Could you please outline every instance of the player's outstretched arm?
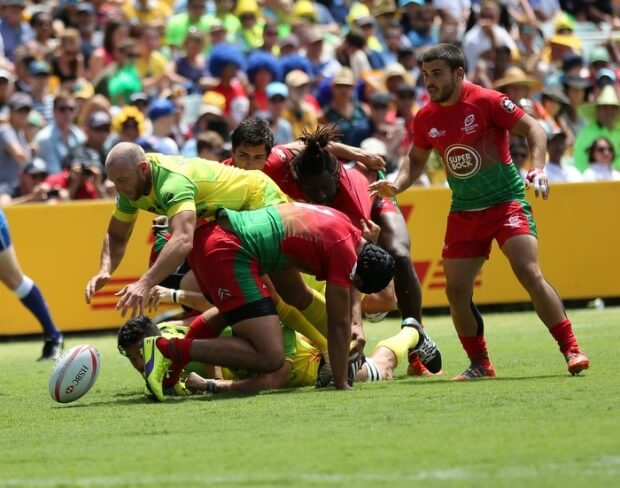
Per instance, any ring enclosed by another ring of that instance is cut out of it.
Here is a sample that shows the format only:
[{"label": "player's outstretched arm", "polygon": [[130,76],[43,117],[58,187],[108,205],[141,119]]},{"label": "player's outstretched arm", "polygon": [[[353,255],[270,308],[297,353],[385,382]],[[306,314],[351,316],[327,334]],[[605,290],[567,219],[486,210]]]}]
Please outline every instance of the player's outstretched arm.
[{"label": "player's outstretched arm", "polygon": [[124,222],[112,216],[107,231],[104,237],[100,260],[100,268],[98,273],[89,280],[86,286],[85,293],[86,303],[90,303],[90,301],[96,292],[105,286],[107,282],[120,263],[125,253],[126,247],[134,227],[134,221],[128,222]]},{"label": "player's outstretched arm", "polygon": [[401,159],[398,175],[393,183],[388,180],[379,180],[368,186],[372,196],[392,197],[405,190],[411,186],[423,173],[427,161],[430,154],[430,150],[423,149],[412,145],[406,158]]},{"label": "player's outstretched arm", "polygon": [[169,226],[172,237],[167,241],[155,263],[140,278],[137,282],[128,285],[116,294],[119,298],[115,309],[120,311],[123,317],[130,311],[132,316],[144,314],[151,289],[172,273],[186,257],[193,247],[193,238],[196,221],[195,210],[183,210],[169,219]]}]

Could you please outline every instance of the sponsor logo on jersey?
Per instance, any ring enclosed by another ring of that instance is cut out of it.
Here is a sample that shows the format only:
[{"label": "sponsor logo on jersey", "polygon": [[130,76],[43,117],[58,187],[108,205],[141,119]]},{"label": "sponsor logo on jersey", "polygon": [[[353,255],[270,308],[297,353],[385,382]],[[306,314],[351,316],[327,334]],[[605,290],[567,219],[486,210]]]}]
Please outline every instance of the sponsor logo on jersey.
[{"label": "sponsor logo on jersey", "polygon": [[433,128],[432,127],[428,133],[428,136],[431,138],[436,138],[444,136],[446,133],[446,131],[444,130],[440,130],[434,127]]},{"label": "sponsor logo on jersey", "polygon": [[219,288],[218,291],[218,295],[220,300],[223,300],[232,296],[231,292],[228,289],[224,288]]},{"label": "sponsor logo on jersey", "polygon": [[444,161],[451,175],[457,178],[467,178],[476,173],[481,168],[481,158],[478,152],[474,149],[468,146],[459,144],[455,144],[446,148],[444,155]]},{"label": "sponsor logo on jersey", "polygon": [[516,108],[516,104],[511,100],[507,97],[504,97],[501,102],[501,106],[506,112],[511,113],[515,112]]},{"label": "sponsor logo on jersey", "polygon": [[520,216],[517,214],[513,214],[508,218],[507,225],[512,228],[519,228],[521,224],[520,220]]},{"label": "sponsor logo on jersey", "polygon": [[470,134],[476,131],[476,130],[479,126],[475,121],[475,115],[473,114],[469,114],[471,115],[466,116],[464,120],[464,125],[462,129],[466,134]]}]

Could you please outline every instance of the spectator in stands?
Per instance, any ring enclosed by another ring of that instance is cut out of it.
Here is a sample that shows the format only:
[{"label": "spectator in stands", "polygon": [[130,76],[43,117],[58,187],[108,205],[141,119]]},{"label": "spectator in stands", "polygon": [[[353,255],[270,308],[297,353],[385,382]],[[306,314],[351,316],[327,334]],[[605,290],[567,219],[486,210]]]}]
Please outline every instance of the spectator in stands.
[{"label": "spectator in stands", "polygon": [[96,34],[96,19],[94,5],[85,1],[77,3],[76,10],[77,25],[75,27],[79,32],[81,40],[81,51],[84,58],[85,66],[89,65],[91,57],[97,46],[98,41],[98,37]]},{"label": "spectator in stands", "polygon": [[12,204],[17,204],[35,202],[48,202],[57,201],[60,195],[58,190],[53,190],[45,181],[48,175],[45,162],[40,158],[36,157],[24,166],[20,172],[18,185],[13,190],[10,202]]},{"label": "spectator in stands", "polygon": [[85,140],[85,135],[72,121],[75,115],[76,107],[75,101],[71,95],[66,93],[62,93],[54,98],[53,106],[54,120],[40,131],[35,138],[35,143],[38,149],[38,153],[46,162],[48,171],[50,175],[60,173],[64,166],[71,157],[71,153],[79,146],[83,144]]},{"label": "spectator in stands", "polygon": [[0,34],[4,48],[4,55],[8,60],[13,61],[15,49],[19,46],[30,42],[34,37],[32,26],[23,20],[23,14],[25,6],[24,0],[3,0],[0,22]]},{"label": "spectator in stands", "polygon": [[518,170],[523,180],[525,180],[529,167],[529,149],[525,137],[512,134],[510,134],[510,140],[509,149],[513,162]]},{"label": "spectator in stands", "polygon": [[427,3],[421,6],[413,20],[412,29],[407,32],[407,36],[414,48],[418,48],[424,46],[433,45],[439,42],[438,35],[434,32],[435,10],[432,4]]},{"label": "spectator in stands", "polygon": [[358,148],[362,141],[368,138],[388,135],[385,128],[389,123],[387,118],[392,102],[392,97],[388,92],[374,92],[370,97],[370,113],[369,117],[365,117],[358,121],[354,126],[349,140],[349,144]]},{"label": "spectator in stands", "polygon": [[235,45],[226,43],[215,46],[211,52],[210,58],[208,64],[209,70],[212,76],[218,79],[216,85],[210,89],[225,96],[224,114],[230,127],[235,127],[248,116],[250,103],[247,94],[246,90],[240,80],[239,74],[243,69],[245,64],[243,54]]},{"label": "spectator in stands", "polygon": [[268,102],[268,111],[265,118],[269,121],[271,130],[274,136],[274,145],[279,145],[286,144],[293,141],[293,135],[291,123],[283,117],[289,92],[287,86],[283,83],[276,81],[269,84],[266,90]]},{"label": "spectator in stands", "polygon": [[212,20],[205,15],[206,11],[206,0],[187,0],[186,11],[175,14],[166,22],[165,37],[165,45],[170,47],[175,52],[180,49],[190,28],[195,27],[206,34],[209,30]]},{"label": "spectator in stands", "polygon": [[115,20],[110,20],[105,24],[103,40],[103,45],[95,49],[89,61],[88,69],[89,73],[89,79],[95,84],[102,70],[106,67],[118,61],[118,56],[123,54],[120,51],[122,41],[127,40],[129,36],[129,30],[128,25],[121,21]]},{"label": "spectator in stands", "polygon": [[568,75],[561,79],[564,90],[569,100],[569,104],[559,116],[569,128],[574,137],[586,126],[587,120],[579,114],[578,107],[582,105],[587,99],[587,93],[591,86],[590,81],[578,76]]},{"label": "spectator in stands", "polygon": [[52,23],[52,18],[50,14],[47,10],[41,10],[34,13],[30,19],[30,24],[33,30],[34,34],[33,38],[27,43],[28,50],[31,55],[38,59],[48,59],[55,49],[58,43],[53,34]]},{"label": "spectator in stands", "polygon": [[211,131],[204,131],[196,137],[197,156],[204,159],[216,161],[221,161],[225,159],[224,154],[224,140],[217,132]]},{"label": "spectator in stands", "polygon": [[235,40],[240,45],[243,52],[247,54],[251,51],[260,47],[263,42],[262,37],[264,22],[260,14],[260,10],[256,0],[238,0],[234,12],[241,24],[240,28],[236,33]]},{"label": "spectator in stands", "polygon": [[165,25],[172,15],[172,8],[173,2],[169,2],[165,0],[130,0],[122,3],[124,17],[130,22],[135,25]]},{"label": "spectator in stands", "polygon": [[343,67],[334,77],[332,81],[333,99],[325,111],[322,122],[336,125],[339,134],[343,143],[352,145],[352,139],[354,131],[354,127],[367,118],[361,106],[354,98],[355,79],[351,68]]},{"label": "spectator in stands", "polygon": [[175,155],[179,154],[179,148],[175,140],[171,136],[175,120],[174,116],[176,112],[175,105],[169,99],[159,98],[151,102],[148,111],[148,116],[152,124],[152,133],[141,140],[148,143],[151,152],[157,152],[168,155]]},{"label": "spectator in stands", "polygon": [[160,44],[160,35],[158,30],[155,26],[149,25],[145,25],[140,27],[137,43],[137,52],[139,56],[136,60],[136,68],[141,81],[143,90],[148,93],[157,93],[164,89],[169,88],[172,83],[181,83],[185,80],[175,74],[172,65],[159,50]]},{"label": "spectator in stands", "polygon": [[267,19],[263,27],[262,38],[262,45],[257,49],[277,56],[279,53],[279,35],[278,26],[276,22],[270,19]]},{"label": "spectator in stands", "polygon": [[200,92],[200,83],[202,79],[207,73],[207,61],[204,54],[205,46],[205,36],[203,32],[195,26],[191,26],[188,31],[183,44],[183,51],[179,53],[174,63],[174,69],[176,74],[184,79],[190,93],[196,92]]},{"label": "spectator in stands", "polygon": [[371,69],[368,57],[365,51],[366,47],[366,38],[356,29],[351,29],[345,36],[341,44],[336,49],[335,53],[337,61],[343,66],[351,68],[355,80],[359,80],[363,74]]},{"label": "spectator in stands", "polygon": [[479,59],[493,59],[494,51],[495,46],[506,45],[512,52],[516,51],[516,44],[505,28],[499,25],[500,13],[500,8],[498,2],[491,0],[483,0],[480,5],[480,12],[475,24],[465,35],[462,42],[466,63],[467,72],[473,77]]},{"label": "spectator in stands", "polygon": [[607,137],[597,137],[588,149],[588,159],[589,163],[587,168],[583,173],[583,181],[620,181],[620,171],[614,169],[613,164],[616,157],[615,147]]},{"label": "spectator in stands", "polygon": [[26,139],[25,132],[28,121],[28,115],[32,107],[32,100],[30,96],[24,93],[17,92],[12,95],[9,101],[9,114],[8,123],[0,124],[0,206],[10,202],[10,197],[18,183],[20,170],[32,157],[31,149]]},{"label": "spectator in stands", "polygon": [[70,90],[75,81],[82,79],[85,75],[85,65],[84,58],[81,51],[81,40],[79,32],[76,29],[70,28],[64,30],[60,37],[60,42],[58,47],[55,52],[51,62],[51,74],[57,78],[60,84],[60,89],[66,91]]},{"label": "spectator in stands", "polygon": [[620,99],[614,86],[609,85],[604,87],[593,103],[584,104],[579,108],[580,114],[589,122],[577,134],[574,147],[574,161],[575,165],[580,171],[584,172],[589,165],[588,152],[596,140],[601,137],[605,137],[613,143],[614,165],[616,169],[620,168],[620,134],[618,130],[620,127]]},{"label": "spectator in stands", "polygon": [[248,56],[246,74],[251,85],[250,104],[250,115],[257,116],[264,116],[268,111],[268,100],[266,90],[267,86],[273,81],[280,79],[280,66],[277,58],[273,55],[260,50],[257,50]]},{"label": "spectator in stands", "polygon": [[310,83],[310,77],[304,71],[298,70],[293,70],[286,75],[285,81],[289,92],[289,96],[286,102],[286,107],[282,116],[291,124],[294,139],[300,137],[303,131],[306,130],[311,132],[315,130],[318,124],[316,109],[309,104],[306,100],[306,96],[309,91]]},{"label": "spectator in stands", "polygon": [[552,132],[547,132],[547,146],[548,158],[544,168],[545,173],[550,182],[578,182],[583,180],[582,174],[573,166],[564,164],[563,161],[567,145],[567,136],[562,130]]},{"label": "spectator in stands", "polygon": [[113,134],[108,149],[119,142],[137,142],[140,137],[146,135],[146,127],[145,118],[142,112],[136,106],[124,106],[121,110],[113,119],[112,124],[112,130]]},{"label": "spectator in stands", "polygon": [[107,155],[109,144],[107,144],[111,133],[111,129],[112,119],[108,112],[100,110],[90,114],[84,128],[86,137],[84,147],[93,151],[95,155],[89,159],[96,160],[103,167]]},{"label": "spectator in stands", "polygon": [[30,93],[33,100],[33,108],[43,116],[47,123],[53,122],[54,118],[53,108],[54,98],[49,92],[49,84],[51,68],[45,61],[33,60],[29,66],[29,75],[28,82],[30,89]]},{"label": "spectator in stands", "polygon": [[83,146],[74,151],[71,159],[64,169],[59,173],[49,176],[45,181],[50,187],[66,190],[65,196],[70,200],[98,199],[107,197],[107,191],[103,181],[103,168],[98,160],[99,157],[95,150]]}]

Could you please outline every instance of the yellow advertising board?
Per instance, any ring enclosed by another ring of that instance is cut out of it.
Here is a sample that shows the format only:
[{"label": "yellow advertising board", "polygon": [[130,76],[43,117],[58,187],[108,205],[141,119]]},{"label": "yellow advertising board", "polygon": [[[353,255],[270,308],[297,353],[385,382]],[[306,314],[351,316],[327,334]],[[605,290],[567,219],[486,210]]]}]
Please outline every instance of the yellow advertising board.
[{"label": "yellow advertising board", "polygon": [[[22,268],[40,287],[49,305],[56,323],[64,331],[103,329],[119,326],[124,321],[114,309],[116,298],[114,294],[127,284],[133,282],[145,271],[152,242],[150,227],[152,215],[141,212],[123,261],[108,285],[98,293],[90,305],[84,302],[84,288],[88,279],[97,272],[102,239],[114,205],[110,202],[73,202],[54,205],[32,204],[5,208],[13,242]],[[612,183],[555,184],[550,199],[545,201],[531,197],[540,238],[540,257],[544,274],[565,299],[620,296],[620,261],[617,257],[620,246],[620,182]],[[444,229],[450,202],[450,190],[443,188],[411,189],[398,197],[412,236],[412,256],[423,287],[423,302],[426,307],[447,306],[441,257]],[[514,277],[506,260],[495,244],[490,258],[476,282],[475,301],[481,304],[528,302],[528,296]],[[0,299],[4,309],[0,317],[0,335],[40,333],[39,325],[13,294],[0,286]]]}]

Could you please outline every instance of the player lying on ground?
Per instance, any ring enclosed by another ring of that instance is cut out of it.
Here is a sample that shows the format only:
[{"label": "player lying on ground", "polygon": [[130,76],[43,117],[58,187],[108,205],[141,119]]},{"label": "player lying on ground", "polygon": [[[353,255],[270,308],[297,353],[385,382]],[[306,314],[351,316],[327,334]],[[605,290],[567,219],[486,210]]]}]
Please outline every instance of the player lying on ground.
[{"label": "player lying on ground", "polygon": [[386,287],[393,277],[393,258],[381,248],[368,242],[344,214],[326,207],[294,203],[284,204],[248,212],[221,211],[217,221],[200,226],[196,231],[189,262],[202,291],[218,309],[224,322],[232,327],[236,337],[200,340],[184,339],[171,340],[150,338],[145,340],[145,376],[157,399],[163,399],[162,382],[169,368],[176,368],[192,360],[266,373],[280,369],[284,360],[279,317],[261,276],[268,273],[279,294],[299,310],[305,310],[315,297],[300,277],[298,269],[327,281],[325,301],[329,357],[337,389],[347,389],[347,363],[351,330],[355,326],[361,328],[361,316],[358,291],[373,293]]},{"label": "player lying on ground", "polygon": [[[323,362],[318,349],[304,336],[283,325],[282,331],[285,354],[285,361],[280,369],[271,373],[255,374],[222,368],[218,375],[218,369],[201,363],[189,363],[182,373],[187,389],[196,392],[200,391],[213,393],[226,392],[255,392],[265,390],[302,387],[315,385],[321,386],[331,380],[331,369]],[[441,355],[431,339],[420,329],[413,326],[404,328],[396,335],[380,341],[375,348],[371,357],[363,358],[357,366],[355,381],[376,381],[392,379],[394,370],[401,361],[406,358],[408,349],[419,350],[428,363],[429,368],[435,371],[441,370]],[[167,338],[183,338],[189,328],[180,322],[166,322],[156,325],[146,316],[139,316],[126,322],[118,331],[118,348],[120,353],[129,359],[134,368],[142,374],[144,369],[143,342],[147,336],[163,336]],[[187,392],[182,388],[165,390],[165,394],[183,395]],[[223,330],[223,337],[230,336],[232,332],[229,327]]]}]

